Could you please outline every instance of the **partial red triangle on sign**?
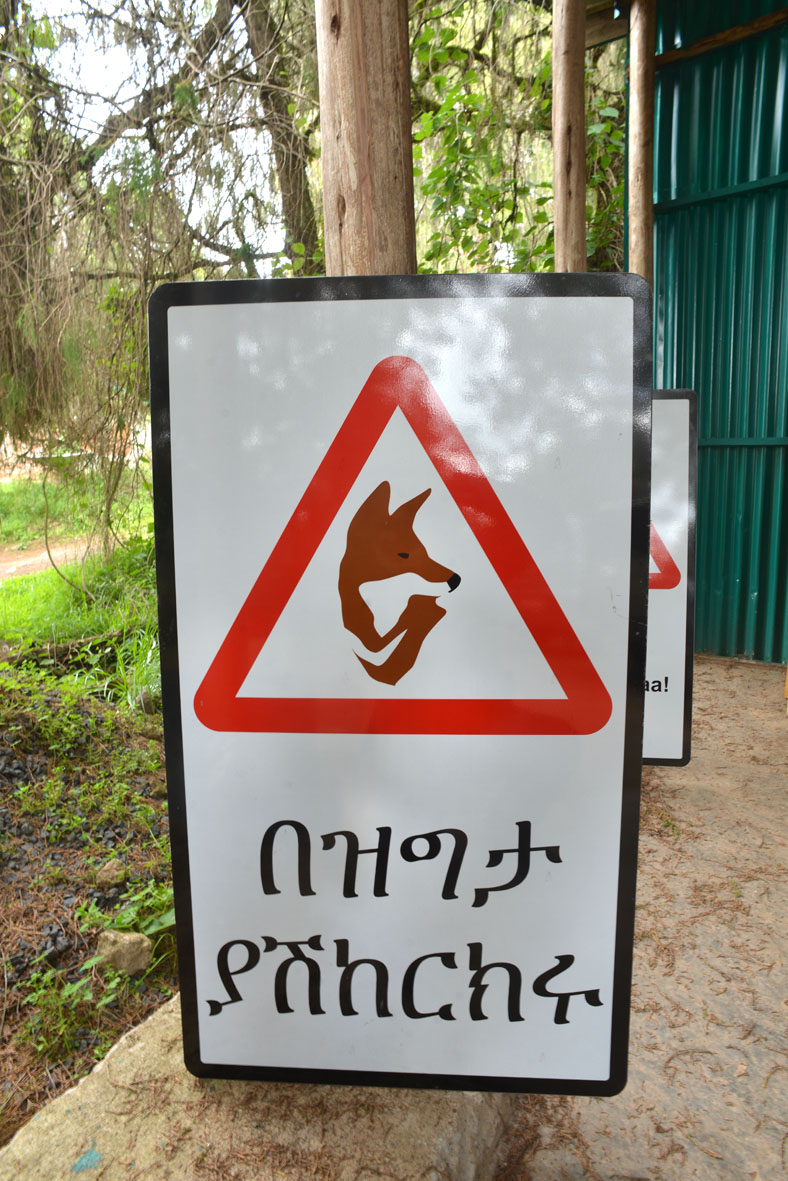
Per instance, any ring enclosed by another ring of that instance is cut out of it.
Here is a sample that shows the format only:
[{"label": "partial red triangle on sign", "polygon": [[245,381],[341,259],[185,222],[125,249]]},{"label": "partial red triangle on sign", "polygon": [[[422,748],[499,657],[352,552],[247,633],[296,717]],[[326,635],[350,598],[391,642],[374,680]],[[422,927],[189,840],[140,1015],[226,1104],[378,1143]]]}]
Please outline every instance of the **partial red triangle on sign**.
[{"label": "partial red triangle on sign", "polygon": [[652,522],[650,526],[650,555],[657,567],[657,571],[649,573],[649,590],[660,589],[672,589],[679,585],[681,577],[679,569]]},{"label": "partial red triangle on sign", "polygon": [[[312,733],[531,734],[591,734],[605,726],[613,709],[610,696],[514,525],[422,368],[409,357],[389,357],[375,367],[339,430],[225,638],[194,698],[195,713],[204,726],[220,731]],[[327,531],[397,407],[402,411],[504,586],[566,695],[565,699],[408,699],[239,697],[240,689]]]}]

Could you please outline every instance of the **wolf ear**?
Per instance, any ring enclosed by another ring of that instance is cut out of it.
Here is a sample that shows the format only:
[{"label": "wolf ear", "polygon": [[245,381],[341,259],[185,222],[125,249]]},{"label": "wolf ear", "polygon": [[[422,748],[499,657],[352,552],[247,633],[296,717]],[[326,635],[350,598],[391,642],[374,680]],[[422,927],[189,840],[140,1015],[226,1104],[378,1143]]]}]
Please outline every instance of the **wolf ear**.
[{"label": "wolf ear", "polygon": [[362,504],[356,513],[356,517],[368,513],[375,516],[383,515],[388,517],[388,512],[390,496],[390,486],[388,481],[382,481],[373,491]]},{"label": "wolf ear", "polygon": [[399,522],[405,521],[412,525],[416,514],[419,509],[431,493],[431,489],[429,488],[410,500],[401,505],[391,514],[392,518],[396,518]]}]

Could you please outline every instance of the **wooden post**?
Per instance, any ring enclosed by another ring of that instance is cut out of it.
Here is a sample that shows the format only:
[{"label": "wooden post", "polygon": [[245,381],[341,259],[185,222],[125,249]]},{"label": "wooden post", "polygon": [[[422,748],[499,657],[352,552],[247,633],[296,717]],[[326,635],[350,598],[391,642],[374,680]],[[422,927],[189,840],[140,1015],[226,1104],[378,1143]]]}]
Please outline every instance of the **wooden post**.
[{"label": "wooden post", "polygon": [[555,271],[586,271],[585,216],[586,165],[585,100],[585,0],[553,0],[553,153],[555,252]]},{"label": "wooden post", "polygon": [[316,0],[316,11],[322,154],[324,223],[327,275],[415,273],[416,259],[411,130],[409,50],[407,0]]},{"label": "wooden post", "polygon": [[630,9],[629,141],[628,148],[628,211],[629,217],[628,248],[629,270],[640,275],[653,285],[653,173],[656,22],[656,0],[631,0]]}]

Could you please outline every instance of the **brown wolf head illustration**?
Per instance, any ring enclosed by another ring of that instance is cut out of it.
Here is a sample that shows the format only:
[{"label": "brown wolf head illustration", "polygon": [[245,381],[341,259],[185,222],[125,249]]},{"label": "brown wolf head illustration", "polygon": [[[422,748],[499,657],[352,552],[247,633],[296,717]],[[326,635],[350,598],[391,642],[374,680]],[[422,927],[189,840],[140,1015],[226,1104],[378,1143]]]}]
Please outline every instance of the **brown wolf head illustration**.
[{"label": "brown wolf head illustration", "polygon": [[428,633],[447,612],[437,604],[437,596],[412,595],[395,625],[382,636],[376,629],[373,614],[358,590],[363,583],[391,578],[404,573],[414,573],[432,583],[445,583],[452,592],[460,583],[460,575],[432,559],[414,530],[415,515],[432,491],[428,489],[389,512],[390,484],[384,480],[362,503],[349,525],[346,551],[340,564],[338,585],[344,625],[371,652],[380,652],[398,636],[403,637],[383,664],[375,665],[359,656],[359,660],[370,676],[385,683],[394,684],[413,666]]}]

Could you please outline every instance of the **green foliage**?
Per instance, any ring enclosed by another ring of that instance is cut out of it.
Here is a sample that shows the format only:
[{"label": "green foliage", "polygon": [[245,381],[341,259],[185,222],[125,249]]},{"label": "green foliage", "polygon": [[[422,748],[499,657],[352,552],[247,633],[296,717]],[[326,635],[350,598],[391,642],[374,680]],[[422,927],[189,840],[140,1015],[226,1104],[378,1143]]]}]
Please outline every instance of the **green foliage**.
[{"label": "green foliage", "polygon": [[422,15],[413,40],[413,73],[421,110],[414,129],[414,151],[422,270],[525,270],[544,264],[544,247],[549,231],[537,203],[551,170],[544,135],[549,123],[549,26],[543,11],[528,3],[505,12],[501,6],[468,3],[443,9],[438,5]]},{"label": "green foliage", "polygon": [[94,957],[76,977],[70,981],[61,970],[51,967],[36,970],[23,988],[22,1004],[34,1010],[23,1026],[23,1036],[42,1056],[67,1055],[73,1053],[88,1036],[93,1043],[95,1060],[102,1058],[112,1045],[113,1037],[111,1030],[103,1030],[97,1037],[92,1030],[97,1012],[114,1007],[133,986],[128,977],[108,966],[98,971]]},{"label": "green foliage", "polygon": [[[72,580],[66,583],[53,568],[36,574],[8,579],[0,583],[0,639],[11,645],[51,643],[62,643],[86,637],[120,631],[126,632],[138,627],[149,630],[156,612],[155,569],[153,538],[149,536],[117,547],[108,557],[96,556],[87,558],[82,569],[81,565],[66,566],[63,572]],[[81,589],[83,579],[91,594],[85,595]]]},{"label": "green foliage", "polygon": [[51,568],[38,574],[10,578],[0,583],[0,641],[15,648],[25,644],[33,648],[43,643],[60,643],[86,636],[102,635],[114,631],[122,616],[114,605],[106,606],[100,602],[87,599],[79,589],[81,571],[78,566],[65,567],[65,573],[76,580],[76,587],[66,582]]},{"label": "green foliage", "polygon": [[[92,1031],[103,1009],[111,1009],[126,1004],[134,993],[145,987],[147,981],[155,981],[171,963],[175,954],[174,939],[175,919],[171,879],[167,876],[163,881],[152,878],[127,892],[120,909],[108,912],[101,909],[93,899],[77,907],[75,917],[83,934],[90,939],[105,930],[138,931],[154,939],[154,951],[149,968],[133,980],[124,973],[99,963],[98,957],[90,958],[70,980],[61,971],[51,967],[34,973],[25,988],[24,1004],[31,1004],[37,1010],[25,1025],[25,1036],[42,1055],[72,1051],[87,1033]],[[112,1041],[105,1032],[92,1032],[96,1059],[101,1058],[108,1050]]]},{"label": "green foliage", "polygon": [[[145,416],[147,382],[144,311],[152,252],[149,238],[152,194],[161,177],[160,163],[131,136],[119,149],[117,162],[106,159],[112,136],[92,142],[84,118],[85,93],[78,78],[56,76],[70,56],[60,51],[75,29],[67,24],[75,18],[49,8],[46,16],[34,16],[29,3],[11,4],[6,22],[0,24],[0,52],[5,63],[0,74],[0,136],[4,142],[0,172],[0,286],[5,294],[0,309],[0,419],[3,434],[50,456],[58,449],[91,458],[93,482],[104,498],[93,500],[94,515],[87,532],[99,531],[104,545],[112,545],[112,505],[126,482],[135,430]],[[101,165],[104,170],[86,183],[84,174]],[[79,23],[80,40],[86,41],[87,24]],[[122,180],[112,174],[111,163],[118,163]]]},{"label": "green foliage", "polygon": [[192,119],[196,116],[198,109],[198,101],[196,91],[194,86],[191,82],[185,81],[181,81],[176,84],[174,88],[174,104],[177,111],[183,118]]},{"label": "green foliage", "polygon": [[[128,778],[118,769],[88,778],[76,787],[67,781],[62,767],[56,767],[52,775],[41,782],[21,784],[15,792],[22,814],[46,816],[48,841],[55,843],[72,833],[101,833],[107,826],[127,822],[132,815],[137,824],[152,825],[155,814],[148,802],[137,799],[129,788]],[[64,753],[64,761],[78,756],[73,751]]]},{"label": "green foliage", "polygon": [[[64,645],[74,642],[73,653],[38,657],[43,666],[69,672],[69,679],[61,684],[73,683],[75,695],[94,695],[134,707],[155,708],[161,697],[154,554],[152,537],[117,547],[108,558],[93,557],[83,567],[65,568],[72,581],[66,582],[53,570],[0,582],[0,640],[14,647],[25,645],[34,650],[45,644]],[[89,598],[79,590],[83,576],[91,592]],[[99,637],[88,644],[77,643],[87,637]]]},{"label": "green foliage", "polygon": [[22,5],[23,10],[27,10],[29,23],[28,28],[28,35],[31,48],[35,50],[53,50],[57,47],[58,39],[49,18],[45,15],[33,18],[27,5]]},{"label": "green foliage", "polygon": [[135,890],[127,894],[120,909],[111,913],[104,912],[98,907],[93,899],[78,908],[76,913],[82,929],[86,933],[109,929],[127,931],[138,931],[151,937],[173,932],[175,924],[175,919],[172,884],[170,880],[160,881],[151,879]]},{"label": "green foliage", "polygon": [[[133,718],[95,707],[79,684],[67,676],[58,677],[31,664],[12,666],[0,663],[0,730],[12,752],[19,758],[30,752],[46,751],[50,773],[41,779],[29,778],[14,787],[14,795],[20,814],[45,819],[47,839],[54,843],[70,833],[80,832],[100,857],[104,852],[100,835],[110,826],[121,823],[129,830],[148,833],[151,844],[151,863],[159,872],[170,863],[166,840],[149,835],[158,814],[150,802],[134,785],[162,768],[158,744],[140,733],[140,724]],[[161,912],[157,901],[148,917]]]},{"label": "green foliage", "polygon": [[135,537],[122,547],[117,547],[108,559],[98,562],[91,569],[89,586],[98,600],[108,606],[122,607],[133,610],[132,618],[139,618],[148,621],[155,613],[156,602],[155,557],[153,536],[149,534],[146,538]]},{"label": "green foliage", "polygon": [[[84,696],[75,684],[55,678],[51,672],[28,665],[14,665],[0,664],[0,729],[13,747],[22,742],[21,749],[38,746],[46,748],[56,760],[89,756],[95,742],[108,738],[111,725],[108,714],[99,719],[85,703]],[[22,785],[21,789],[36,794],[41,785]]]},{"label": "green foliage", "polygon": [[[130,785],[160,768],[158,744],[142,738],[131,719],[91,707],[73,683],[29,666],[14,668],[0,665],[0,730],[17,758],[27,750],[47,752],[54,764],[46,779],[18,784],[14,792],[19,815],[38,818],[52,843],[80,833],[97,863],[106,860],[106,849],[98,839],[103,829],[121,822],[137,848],[140,844],[140,829],[149,831],[157,814],[148,800]],[[154,955],[147,971],[134,979],[92,958],[79,967],[66,970],[47,964],[43,957],[29,977],[18,985],[18,996],[32,1010],[22,1029],[22,1037],[43,1057],[83,1056],[88,1046],[96,1059],[103,1057],[117,1035],[108,1013],[141,1005],[147,984],[161,988],[161,981],[171,978],[174,964],[174,915],[167,835],[148,833],[145,876],[133,878],[118,910],[103,910],[92,897],[76,907],[75,920],[87,942],[103,930],[139,930],[154,939]],[[122,840],[113,849],[114,856],[124,856]],[[63,866],[49,866],[52,875],[63,875]]]},{"label": "green foliage", "polygon": [[587,57],[586,83],[588,98],[587,148],[587,207],[586,212],[588,269],[595,271],[621,271],[623,267],[623,232],[625,185],[626,118],[624,101],[624,42],[590,53]]},{"label": "green foliage", "polygon": [[[32,1012],[24,1024],[21,1037],[33,1046],[38,1054],[46,1058],[69,1056],[89,1043],[95,1060],[103,1059],[116,1038],[115,1028],[104,1019],[108,1012],[133,1005],[135,997],[145,990],[149,982],[157,983],[163,969],[169,968],[174,952],[172,933],[173,921],[157,927],[151,918],[146,925],[149,932],[158,935],[151,963],[146,971],[133,978],[110,965],[101,963],[98,956],[90,957],[79,969],[66,972],[53,966],[37,968],[20,988],[22,1006],[31,1006]],[[96,908],[95,912],[102,921],[82,924],[86,932],[102,929],[141,929],[139,925],[114,922]],[[166,895],[166,887],[161,887],[158,895],[163,899]],[[130,903],[127,911],[132,912],[135,907]],[[171,991],[165,986],[165,995]]]},{"label": "green foliage", "polygon": [[122,644],[115,646],[115,679],[118,688],[113,697],[122,695],[129,706],[144,706],[150,709],[161,700],[161,679],[158,629],[155,620],[148,620],[144,627],[135,630],[126,636]]},{"label": "green foliage", "polygon": [[[495,271],[552,270],[554,263],[551,144],[552,82],[550,19],[542,5],[527,3],[513,5],[467,1],[460,3],[412,6],[412,71],[415,91],[414,154],[421,271]],[[624,73],[623,42],[587,53],[588,133],[588,253],[590,270],[621,269],[623,250]]]},{"label": "green foliage", "polygon": [[[123,144],[116,154],[116,166],[113,178],[107,184],[104,196],[104,210],[113,217],[130,214],[143,222],[150,216],[150,203],[156,184],[164,179],[160,162],[140,141],[134,140]],[[178,101],[177,94],[185,92],[189,97],[185,105],[189,113],[193,111],[196,100],[192,86],[176,87],[176,105],[182,111],[184,104]],[[110,281],[107,289],[109,297],[118,293],[122,289],[118,279]],[[130,197],[134,199],[130,202],[124,199]]]},{"label": "green foliage", "polygon": [[[66,1078],[82,1072],[105,1054],[118,1036],[169,994],[175,975],[174,919],[160,732],[155,720],[128,711],[109,708],[86,694],[84,670],[80,662],[68,673],[56,676],[54,660],[45,667],[34,663],[0,664],[0,731],[13,767],[26,769],[26,777],[7,786],[5,805],[23,832],[34,832],[30,871],[24,886],[41,906],[42,891],[66,884],[82,902],[74,911],[59,911],[57,921],[66,936],[65,948],[45,948],[36,964],[19,969],[18,956],[6,963],[14,1006],[29,1014],[12,1035],[31,1045],[48,1071],[62,1062]],[[148,539],[115,551],[110,560],[95,567],[96,605],[128,623],[132,604],[147,613],[138,633],[153,633],[154,573],[152,542]],[[154,957],[145,974],[131,978],[94,958],[79,964],[79,949],[94,942],[93,936],[104,929],[141,930],[154,940]],[[105,893],[96,889],[97,869],[107,861],[108,850],[125,865],[125,886]],[[111,664],[119,663],[119,655],[140,646],[139,634],[130,627],[121,638],[106,646]],[[13,827],[0,835],[0,854],[12,857],[23,837],[12,838]],[[0,591],[12,589],[22,580],[9,580]],[[43,583],[51,577],[45,574],[26,581]],[[105,653],[88,650],[88,658]]]},{"label": "green foliage", "polygon": [[[88,538],[95,532],[97,515],[103,511],[107,489],[101,474],[81,456],[58,455],[56,446],[39,464],[42,477],[0,479],[0,543],[4,546],[22,546],[43,541],[46,529],[51,540],[60,536]],[[145,531],[152,520],[152,506],[150,494],[149,459],[141,463],[137,473],[126,467],[116,487],[111,516],[111,529],[116,534],[133,534]],[[47,479],[45,488],[43,478],[47,471],[55,471],[56,477]]]},{"label": "green foliage", "polygon": [[157,625],[154,618],[142,619],[137,626],[127,630],[122,639],[115,641],[99,641],[81,648],[78,661],[79,667],[74,669],[73,676],[84,692],[112,701],[121,702],[132,708],[142,708],[148,713],[158,706],[161,696],[161,679]]}]

